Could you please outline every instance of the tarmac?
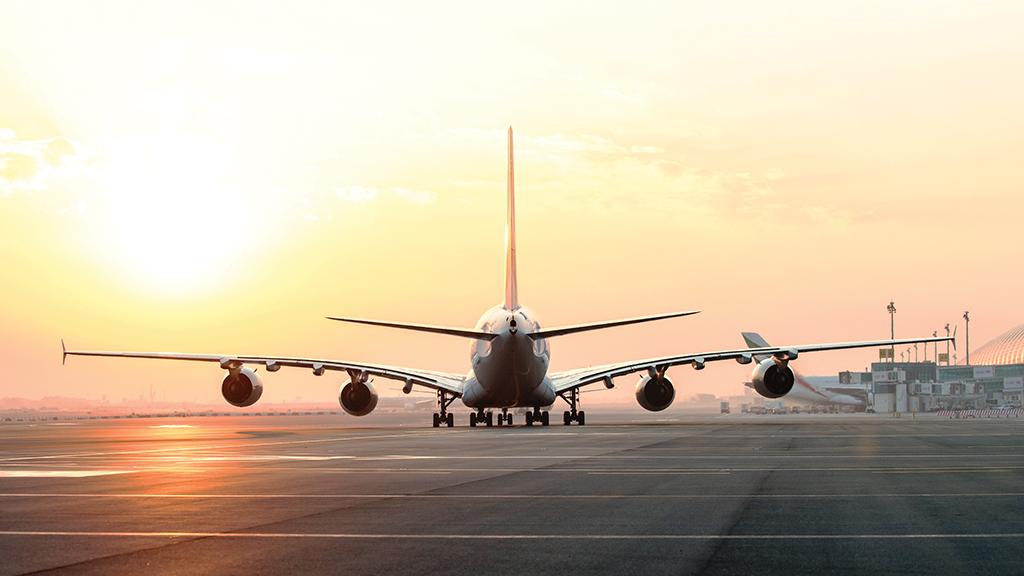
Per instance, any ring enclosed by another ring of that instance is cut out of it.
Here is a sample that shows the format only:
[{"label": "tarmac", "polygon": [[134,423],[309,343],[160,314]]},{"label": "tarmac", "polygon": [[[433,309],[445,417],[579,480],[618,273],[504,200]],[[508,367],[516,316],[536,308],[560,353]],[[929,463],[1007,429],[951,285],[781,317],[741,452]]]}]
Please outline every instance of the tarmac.
[{"label": "tarmac", "polygon": [[686,416],[608,413],[588,410],[588,426],[468,428],[465,413],[456,413],[456,429],[431,429],[428,412],[359,421],[348,416],[160,418],[0,424],[0,574],[47,572],[66,574],[709,574],[1022,574],[1024,565],[1024,418],[993,420],[869,416]]}]

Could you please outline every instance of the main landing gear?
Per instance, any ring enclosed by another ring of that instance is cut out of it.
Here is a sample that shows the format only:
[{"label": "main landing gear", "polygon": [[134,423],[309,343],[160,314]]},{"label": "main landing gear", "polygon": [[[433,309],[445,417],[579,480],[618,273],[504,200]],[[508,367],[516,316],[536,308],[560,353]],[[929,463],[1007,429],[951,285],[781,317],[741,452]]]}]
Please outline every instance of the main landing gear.
[{"label": "main landing gear", "polygon": [[493,412],[484,412],[482,408],[477,410],[477,412],[470,412],[469,425],[472,427],[476,427],[478,423],[489,427],[493,425]]},{"label": "main landing gear", "polygon": [[438,398],[438,412],[433,413],[433,427],[437,428],[444,425],[450,428],[454,426],[454,415],[447,410],[449,405],[457,398],[442,389],[437,392]]},{"label": "main landing gear", "polygon": [[[494,425],[494,413],[489,411],[485,413],[482,407],[473,413],[470,413],[469,424],[472,428],[480,424],[490,427]],[[503,408],[501,413],[497,415],[497,425],[512,425],[513,422],[512,417],[507,408]]]},{"label": "main landing gear", "polygon": [[[567,426],[574,422],[581,426],[585,425],[585,412],[577,409],[579,405],[579,391],[576,387],[566,392],[559,393],[559,397],[569,404],[570,410],[563,412],[563,424]],[[544,424],[547,425],[547,419],[545,418]]]},{"label": "main landing gear", "polygon": [[513,416],[509,413],[507,408],[503,408],[502,413],[498,415],[498,426],[504,425],[513,425]]},{"label": "main landing gear", "polygon": [[539,423],[543,426],[549,426],[549,411],[542,411],[538,408],[536,408],[531,412],[527,412],[525,416],[527,426],[531,426],[535,423]]}]

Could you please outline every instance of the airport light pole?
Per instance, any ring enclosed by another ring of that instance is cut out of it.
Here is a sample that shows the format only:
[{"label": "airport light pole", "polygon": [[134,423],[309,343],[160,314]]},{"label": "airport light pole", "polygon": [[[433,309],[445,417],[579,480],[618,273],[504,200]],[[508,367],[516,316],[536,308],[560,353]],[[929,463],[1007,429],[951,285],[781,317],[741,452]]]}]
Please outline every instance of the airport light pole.
[{"label": "airport light pole", "polygon": [[969,311],[965,311],[963,317],[965,319],[966,325],[965,329],[966,335],[965,350],[966,348],[966,365],[970,367],[970,355],[969,332],[969,324],[970,322]]},{"label": "airport light pole", "polygon": [[[947,349],[946,354],[947,367],[950,365],[950,343],[947,339],[946,345]],[[950,324],[946,322],[945,326],[945,330],[947,338],[950,337],[951,332],[950,331]]]},{"label": "airport light pole", "polygon": [[[890,315],[891,340],[895,340],[894,333],[894,316],[896,309],[893,301],[891,301],[886,308]],[[894,344],[890,350],[890,361],[895,363],[895,349]]]}]

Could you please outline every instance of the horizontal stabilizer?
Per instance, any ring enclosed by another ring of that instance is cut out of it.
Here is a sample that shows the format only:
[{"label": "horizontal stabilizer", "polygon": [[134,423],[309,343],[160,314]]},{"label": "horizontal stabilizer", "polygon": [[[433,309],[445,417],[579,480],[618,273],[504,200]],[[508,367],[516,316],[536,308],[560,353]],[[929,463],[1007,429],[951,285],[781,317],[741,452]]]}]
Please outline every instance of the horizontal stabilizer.
[{"label": "horizontal stabilizer", "polygon": [[345,317],[332,317],[328,316],[327,319],[344,322],[387,327],[415,331],[443,334],[460,337],[484,340],[493,340],[496,336],[496,334],[473,330],[418,324],[400,323]]},{"label": "horizontal stabilizer", "polygon": [[544,329],[527,335],[534,340],[543,338],[547,338],[582,332],[597,330],[614,327],[672,318],[693,315],[699,313],[699,310],[695,310],[632,318],[613,321],[585,324],[548,329]]}]

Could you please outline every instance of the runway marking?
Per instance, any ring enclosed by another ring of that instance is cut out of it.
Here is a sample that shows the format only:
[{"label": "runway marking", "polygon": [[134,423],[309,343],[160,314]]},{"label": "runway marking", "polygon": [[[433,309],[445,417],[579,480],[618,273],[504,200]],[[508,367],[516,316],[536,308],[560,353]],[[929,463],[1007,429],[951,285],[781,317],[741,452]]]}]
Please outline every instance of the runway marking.
[{"label": "runway marking", "polygon": [[336,539],[453,540],[768,540],[876,540],[951,539],[1018,539],[1024,537],[1024,533],[932,533],[910,534],[428,534],[408,533],[388,534],[366,533],[282,533],[260,532],[102,532],[80,531],[0,531],[0,536],[58,537],[186,538],[273,539]]},{"label": "runway marking", "polygon": [[1013,498],[1024,497],[1024,492],[1002,493],[882,493],[878,494],[862,493],[821,494],[561,494],[424,494],[402,493],[366,494],[142,494],[120,493],[0,493],[0,498],[56,498],[115,499],[185,499],[270,500],[274,499],[291,500],[397,499],[452,500],[626,500],[704,500],[727,499],[856,499],[879,498]]},{"label": "runway marking", "polygon": [[121,451],[29,456],[6,458],[0,458],[0,462],[9,462],[29,460],[41,460],[103,456],[118,456],[140,454],[152,454],[191,451],[210,451],[228,449],[250,448],[268,446],[308,444],[375,439],[403,437],[412,436],[414,432],[405,432],[407,433],[363,436],[358,435],[304,440],[264,442],[251,443],[243,439],[237,439],[238,444],[228,445],[183,446],[176,447],[140,450],[129,450]]},{"label": "runway marking", "polygon": [[1014,471],[1006,468],[966,468],[964,469],[913,469],[886,471],[881,470],[873,472],[877,474],[936,474],[959,473],[1010,473]]},{"label": "runway marking", "polygon": [[841,455],[823,454],[819,455],[793,454],[766,454],[748,455],[742,454],[720,455],[605,455],[601,454],[533,455],[433,455],[426,456],[416,455],[357,456],[356,460],[372,460],[397,459],[420,460],[428,459],[437,460],[574,460],[578,459],[599,460],[737,460],[756,459],[897,459],[976,458],[1024,458],[1024,453],[975,453],[964,454],[909,454],[863,455],[859,454]]},{"label": "runway marking", "polygon": [[314,467],[293,468],[273,467],[260,468],[260,470],[319,472],[354,472],[399,473],[446,472],[455,473],[610,473],[628,474],[661,473],[717,472],[722,473],[765,472],[783,473],[788,472],[873,472],[926,470],[939,472],[946,471],[961,471],[965,472],[996,469],[1001,470],[1024,470],[1024,466],[1003,466],[981,467],[968,467],[817,467],[795,468],[762,467],[694,468],[605,468],[585,467],[575,468],[571,467],[557,468],[496,468],[488,469],[466,468],[360,468]]},{"label": "runway marking", "polygon": [[[457,468],[394,468],[284,467],[260,467],[251,470],[283,472],[346,474],[444,475],[461,474],[471,474],[478,475],[520,473],[573,474],[615,476],[676,475],[722,475],[765,472],[782,473],[853,472],[881,474],[932,474],[955,473],[972,474],[995,473],[1020,473],[1024,466],[994,466],[988,467],[835,467],[781,468],[636,468],[632,469],[612,468],[503,468],[499,469]],[[236,467],[185,467],[175,466],[155,467],[139,466],[127,471],[120,469],[101,470],[97,472],[108,474],[132,472],[141,473],[181,474],[205,474],[216,471],[241,471]],[[0,477],[31,476],[23,470],[0,471]],[[60,476],[66,471],[54,470],[52,476]]]},{"label": "runway marking", "polygon": [[630,472],[608,471],[600,471],[598,472],[587,472],[591,475],[627,475],[631,476],[644,475],[730,475],[731,471],[644,471]]},{"label": "runway marking", "polygon": [[130,473],[132,471],[124,470],[0,470],[0,478],[80,478]]},{"label": "runway marking", "polygon": [[226,461],[266,461],[287,460],[310,461],[326,461],[346,459],[352,459],[357,457],[345,455],[325,456],[295,455],[241,455],[237,456],[203,456],[187,457],[187,462],[198,462],[211,461],[215,462]]}]

